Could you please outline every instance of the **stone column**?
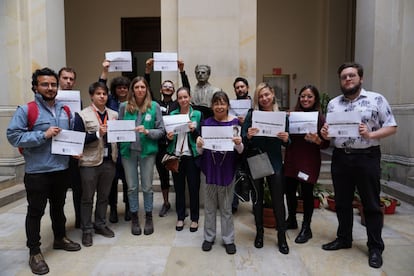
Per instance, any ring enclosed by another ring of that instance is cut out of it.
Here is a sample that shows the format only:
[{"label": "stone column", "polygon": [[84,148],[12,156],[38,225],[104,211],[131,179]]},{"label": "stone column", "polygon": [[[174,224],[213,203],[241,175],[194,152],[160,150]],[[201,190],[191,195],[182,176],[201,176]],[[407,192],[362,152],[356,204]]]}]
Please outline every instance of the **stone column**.
[{"label": "stone column", "polygon": [[6,136],[6,129],[17,105],[21,105],[33,99],[33,93],[31,89],[31,75],[34,70],[43,67],[49,67],[57,71],[66,64],[65,45],[64,8],[64,0],[39,0],[35,1],[25,0],[2,0],[0,4],[0,61],[0,82],[2,86],[0,92],[2,101],[0,107],[0,127],[2,135],[0,137],[0,176],[16,176],[16,182],[22,182],[24,160],[17,150],[8,143]]}]

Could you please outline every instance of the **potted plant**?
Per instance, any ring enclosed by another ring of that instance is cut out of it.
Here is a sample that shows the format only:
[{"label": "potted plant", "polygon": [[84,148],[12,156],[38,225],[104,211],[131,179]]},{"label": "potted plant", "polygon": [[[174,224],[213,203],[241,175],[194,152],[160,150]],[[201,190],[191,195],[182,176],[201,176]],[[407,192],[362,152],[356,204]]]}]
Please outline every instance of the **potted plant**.
[{"label": "potted plant", "polygon": [[[322,189],[320,183],[316,183],[314,186],[313,190],[314,204],[314,208],[320,208],[324,201],[325,195],[328,192],[324,189]],[[303,201],[300,185],[298,185],[297,202],[297,207],[296,212],[298,213],[302,213],[304,212],[303,205]]]},{"label": "potted plant", "polygon": [[330,191],[329,190],[327,197],[326,196],[328,207],[328,209],[335,212],[336,210],[336,206],[334,196],[334,192]]},{"label": "potted plant", "polygon": [[330,96],[326,93],[321,93],[320,98],[321,107],[321,111],[324,116],[326,116],[327,112],[327,106],[330,100]]},{"label": "potted plant", "polygon": [[394,198],[387,196],[381,196],[380,198],[381,204],[385,206],[384,214],[394,214],[396,209],[396,207],[400,205],[400,202],[395,198]]}]

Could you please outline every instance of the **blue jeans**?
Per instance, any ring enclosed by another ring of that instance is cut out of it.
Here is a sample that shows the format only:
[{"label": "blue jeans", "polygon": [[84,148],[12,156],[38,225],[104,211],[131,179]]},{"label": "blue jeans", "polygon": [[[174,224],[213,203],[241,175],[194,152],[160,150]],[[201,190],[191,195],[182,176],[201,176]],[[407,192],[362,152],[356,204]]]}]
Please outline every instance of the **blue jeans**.
[{"label": "blue jeans", "polygon": [[156,155],[155,154],[142,158],[138,151],[131,150],[129,159],[122,157],[122,161],[124,168],[128,189],[128,198],[131,212],[138,212],[139,206],[139,188],[138,167],[139,165],[140,176],[143,194],[145,212],[152,212],[153,206],[153,192],[152,187],[155,162]]}]

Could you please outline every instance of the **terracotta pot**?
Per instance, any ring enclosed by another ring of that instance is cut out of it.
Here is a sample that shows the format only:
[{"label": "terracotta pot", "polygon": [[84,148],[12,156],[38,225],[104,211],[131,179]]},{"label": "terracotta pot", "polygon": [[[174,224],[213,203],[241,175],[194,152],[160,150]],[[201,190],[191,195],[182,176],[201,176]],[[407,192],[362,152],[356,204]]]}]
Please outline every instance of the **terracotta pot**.
[{"label": "terracotta pot", "polygon": [[394,214],[397,206],[398,201],[395,199],[391,199],[391,203],[390,205],[385,207],[385,214]]},{"label": "terracotta pot", "polygon": [[[365,217],[363,210],[363,207],[361,203],[358,207],[359,212],[361,217],[361,224],[364,226],[366,226]],[[384,215],[386,209],[385,205],[381,205],[381,209]],[[383,224],[384,222],[384,216],[383,218]]]},{"label": "terracotta pot", "polygon": [[274,214],[272,208],[263,208],[263,226],[267,228],[275,228],[276,226],[276,222]]},{"label": "terracotta pot", "polygon": [[[304,212],[303,201],[302,199],[297,199],[297,207],[296,212],[298,213],[302,213]],[[314,198],[314,208],[316,209],[320,207],[320,200],[318,198]]]},{"label": "terracotta pot", "polygon": [[328,208],[333,211],[335,212],[336,210],[336,206],[334,198],[328,197],[327,198]]}]

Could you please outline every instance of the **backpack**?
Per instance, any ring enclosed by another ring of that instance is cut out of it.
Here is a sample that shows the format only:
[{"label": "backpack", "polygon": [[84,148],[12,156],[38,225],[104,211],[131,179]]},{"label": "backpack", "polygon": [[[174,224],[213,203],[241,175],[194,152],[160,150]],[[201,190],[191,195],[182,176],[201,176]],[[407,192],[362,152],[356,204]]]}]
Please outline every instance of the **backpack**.
[{"label": "backpack", "polygon": [[[32,101],[27,104],[28,108],[28,112],[27,119],[28,119],[27,126],[29,131],[33,129],[35,123],[39,115],[39,110],[37,105],[35,101]],[[66,105],[62,106],[67,114],[69,121],[69,126],[70,124],[70,116],[71,112],[69,107]],[[23,155],[23,149],[24,148],[20,147],[18,149],[21,155],[22,153]]]}]

